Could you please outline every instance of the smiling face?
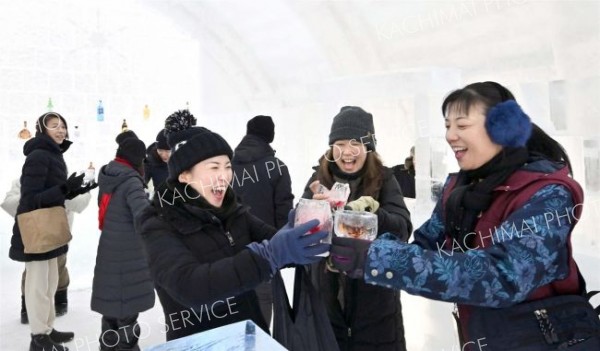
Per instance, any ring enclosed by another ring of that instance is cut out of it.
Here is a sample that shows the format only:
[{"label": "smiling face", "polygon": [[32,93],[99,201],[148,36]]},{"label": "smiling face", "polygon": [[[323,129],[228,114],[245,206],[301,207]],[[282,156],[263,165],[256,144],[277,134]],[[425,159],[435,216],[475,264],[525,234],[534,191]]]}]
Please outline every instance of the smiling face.
[{"label": "smiling face", "polygon": [[60,145],[66,139],[67,131],[66,127],[60,118],[55,116],[51,116],[44,119],[43,121],[46,129],[45,132],[54,142]]},{"label": "smiling face", "polygon": [[332,146],[333,155],[332,156],[340,170],[349,174],[357,172],[364,166],[367,156],[366,146],[359,141],[353,139],[351,140],[336,140]]},{"label": "smiling face", "polygon": [[222,206],[226,191],[233,177],[230,159],[225,154],[207,159],[196,164],[189,170],[182,172],[178,178],[181,183],[187,184],[195,190],[211,205],[218,208]]},{"label": "smiling face", "polygon": [[490,160],[502,150],[502,146],[492,142],[485,128],[485,118],[484,109],[482,104],[475,104],[466,111],[449,106],[446,112],[445,122],[446,128],[446,139],[453,151],[457,160],[461,170],[473,170],[480,167]]}]

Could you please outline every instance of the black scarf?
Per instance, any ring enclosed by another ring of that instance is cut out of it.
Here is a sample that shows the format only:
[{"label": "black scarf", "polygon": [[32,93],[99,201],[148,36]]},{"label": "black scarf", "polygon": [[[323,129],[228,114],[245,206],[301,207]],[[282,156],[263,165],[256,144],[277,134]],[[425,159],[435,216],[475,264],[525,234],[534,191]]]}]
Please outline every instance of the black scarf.
[{"label": "black scarf", "polygon": [[524,148],[509,148],[505,147],[499,154],[477,169],[469,171],[460,171],[455,185],[448,198],[445,208],[445,223],[446,233],[458,243],[463,252],[467,251],[471,243],[465,243],[465,238],[469,233],[473,232],[480,214],[489,208],[493,199],[492,193],[495,188],[503,183],[507,178],[524,164],[528,158],[528,150]]}]

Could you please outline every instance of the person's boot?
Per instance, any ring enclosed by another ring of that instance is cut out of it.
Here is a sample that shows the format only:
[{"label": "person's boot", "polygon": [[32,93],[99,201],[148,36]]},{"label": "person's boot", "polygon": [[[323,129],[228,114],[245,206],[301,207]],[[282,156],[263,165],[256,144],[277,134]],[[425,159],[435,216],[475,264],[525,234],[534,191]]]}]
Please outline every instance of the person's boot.
[{"label": "person's boot", "polygon": [[31,341],[29,351],[68,351],[69,349],[65,346],[61,344],[55,342],[51,339],[49,335],[45,334],[31,334]]},{"label": "person's boot", "polygon": [[73,340],[74,336],[74,332],[60,332],[54,329],[53,328],[51,332],[49,335],[53,342],[58,343],[64,343]]},{"label": "person's boot", "polygon": [[28,316],[25,301],[25,299],[23,295],[21,297],[21,316],[20,318],[21,324],[28,324]]},{"label": "person's boot", "polygon": [[55,315],[58,316],[62,316],[66,314],[68,310],[67,290],[61,290],[56,292],[54,297],[55,305]]},{"label": "person's boot", "polygon": [[114,351],[140,351],[138,343],[139,339],[138,337],[141,332],[139,324],[134,318],[135,324],[129,325],[125,328],[121,328],[118,330],[119,338],[119,342]]}]

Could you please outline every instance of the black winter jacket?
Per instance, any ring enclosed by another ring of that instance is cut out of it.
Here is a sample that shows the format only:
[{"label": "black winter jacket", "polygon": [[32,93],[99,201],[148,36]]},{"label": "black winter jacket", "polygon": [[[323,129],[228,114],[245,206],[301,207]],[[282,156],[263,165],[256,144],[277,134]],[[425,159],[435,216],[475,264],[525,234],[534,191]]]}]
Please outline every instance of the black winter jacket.
[{"label": "black winter jacket", "polygon": [[[367,284],[363,280],[351,279],[343,275],[327,271],[324,261],[311,266],[311,272],[313,280],[318,282],[318,286],[328,310],[329,317],[341,351],[351,350],[356,351],[402,351],[406,350],[399,291]],[[389,232],[407,242],[412,230],[412,225],[410,221],[410,214],[405,205],[400,188],[390,169],[384,167],[384,180],[378,196],[373,197],[381,204],[376,214],[378,218],[378,235]],[[358,185],[348,201],[358,199],[362,194],[363,186],[358,179]],[[303,198],[312,198],[312,193],[308,187],[316,178],[315,172],[307,184]],[[337,182],[348,182],[336,177]]]},{"label": "black winter jacket", "polygon": [[232,162],[234,177],[231,185],[243,204],[250,207],[250,212],[269,225],[280,228],[287,223],[289,211],[292,209],[294,196],[291,189],[291,179],[287,167],[282,161],[275,157],[275,151],[262,139],[253,135],[246,135],[235,150]]},{"label": "black winter jacket", "polygon": [[268,333],[268,327],[261,313],[254,289],[259,283],[269,280],[271,267],[267,261],[256,255],[245,246],[251,242],[268,239],[275,233],[275,229],[261,221],[235,202],[235,195],[228,189],[224,205],[235,207],[224,222],[206,208],[190,202],[185,203],[166,181],[158,190],[151,206],[146,209],[138,219],[149,261],[149,266],[165,316],[167,341],[175,339],[242,320],[251,319]]},{"label": "black winter jacket", "polygon": [[416,191],[415,176],[414,169],[408,169],[403,165],[398,165],[393,167],[392,168],[393,172],[396,179],[399,184],[404,197],[409,198],[416,198]]},{"label": "black winter jacket", "polygon": [[155,298],[153,282],[150,277],[147,260],[141,237],[136,231],[134,225],[134,220],[149,204],[144,191],[143,181],[139,173],[130,166],[115,161],[111,161],[101,169],[98,177],[99,189],[98,201],[100,206],[102,196],[111,194],[109,204],[104,214],[104,226],[100,235],[93,280],[91,303],[91,309],[107,317],[122,319],[133,316],[154,306]]},{"label": "black winter jacket", "polygon": [[[67,169],[62,155],[73,143],[65,139],[61,145],[56,144],[47,134],[39,134],[25,143],[23,151],[26,158],[23,166],[20,180],[21,186],[21,195],[16,215],[38,209],[64,205],[65,199],[65,192],[64,188],[67,178]],[[68,244],[43,254],[25,254],[22,240],[16,217],[15,221],[9,254],[10,258],[16,261],[26,262],[48,260],[60,256],[68,251]]]},{"label": "black winter jacket", "polygon": [[153,186],[156,190],[168,177],[168,164],[163,161],[160,157],[157,152],[157,144],[158,143],[154,142],[147,148],[146,153],[146,158],[144,162],[144,181],[147,185],[151,179],[152,180]]}]

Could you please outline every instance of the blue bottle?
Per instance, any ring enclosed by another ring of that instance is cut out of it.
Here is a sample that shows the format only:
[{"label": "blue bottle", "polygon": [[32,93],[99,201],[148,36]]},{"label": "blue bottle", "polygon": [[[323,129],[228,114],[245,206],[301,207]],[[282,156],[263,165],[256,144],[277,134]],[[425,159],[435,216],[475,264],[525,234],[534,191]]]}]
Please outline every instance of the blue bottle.
[{"label": "blue bottle", "polygon": [[104,121],[104,109],[102,101],[103,100],[99,100],[98,106],[97,109],[97,121]]}]

